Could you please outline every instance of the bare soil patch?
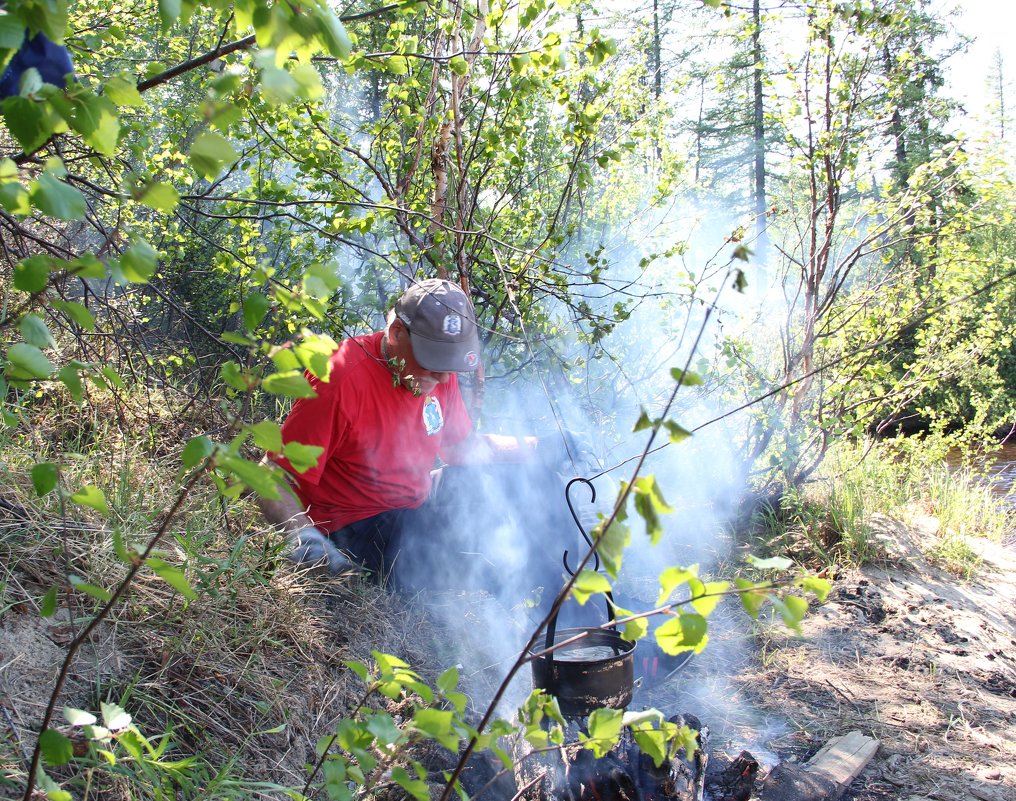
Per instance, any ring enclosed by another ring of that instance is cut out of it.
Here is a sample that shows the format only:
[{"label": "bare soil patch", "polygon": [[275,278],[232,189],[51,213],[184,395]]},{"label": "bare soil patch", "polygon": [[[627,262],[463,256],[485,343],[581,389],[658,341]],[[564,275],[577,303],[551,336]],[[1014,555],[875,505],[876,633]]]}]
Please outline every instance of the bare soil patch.
[{"label": "bare soil patch", "polygon": [[881,741],[879,753],[849,789],[846,798],[862,801],[926,799],[1000,801],[1016,798],[1016,553],[1010,548],[983,540],[970,542],[982,561],[976,575],[966,582],[930,563],[921,553],[935,535],[934,521],[929,519],[909,528],[890,522],[896,559],[890,566],[866,567],[839,577],[827,602],[807,615],[799,638],[771,623],[746,630],[742,619],[732,610],[719,618],[713,643],[689,671],[650,693],[655,705],[690,710],[712,725],[715,757],[734,756],[744,747],[769,769],[780,761],[805,762],[831,737],[856,729]]}]

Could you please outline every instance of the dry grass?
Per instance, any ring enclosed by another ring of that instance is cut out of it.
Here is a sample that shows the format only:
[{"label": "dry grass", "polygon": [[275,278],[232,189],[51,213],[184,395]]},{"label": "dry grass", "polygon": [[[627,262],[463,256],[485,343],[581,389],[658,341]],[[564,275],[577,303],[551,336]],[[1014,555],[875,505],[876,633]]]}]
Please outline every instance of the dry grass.
[{"label": "dry grass", "polygon": [[[206,789],[217,788],[217,797],[278,797],[278,791],[258,789],[257,781],[301,788],[318,739],[330,733],[362,693],[358,680],[343,664],[345,660],[369,661],[371,649],[394,653],[416,664],[425,663],[427,652],[414,641],[418,613],[378,589],[353,579],[333,581],[293,570],[283,558],[277,535],[243,521],[258,520],[249,500],[224,511],[209,488],[190,496],[160,546],[160,557],[183,568],[197,597],[190,602],[155,574],[143,569],[128,594],[75,660],[59,704],[95,711],[101,701],[118,703],[129,712],[143,735],[154,739],[169,731],[172,743],[165,758],[200,757],[195,771]],[[88,459],[46,448],[35,431],[20,440],[8,440],[0,473],[0,767],[0,797],[23,785],[27,759],[68,643],[99,605],[89,595],[69,591],[66,576],[71,573],[96,586],[113,588],[127,570],[113,552],[111,525],[129,542],[143,544],[153,533],[176,490],[177,478],[171,464],[135,449],[90,450]],[[87,509],[58,503],[55,495],[35,499],[28,471],[31,464],[48,458],[68,466],[64,477],[70,488],[88,482],[103,488],[112,511],[102,522]],[[150,798],[142,778],[125,769],[123,776],[93,774],[88,798]],[[61,588],[59,610],[50,618],[40,617],[41,598],[53,586]],[[86,778],[65,768],[52,771],[80,791]],[[67,444],[65,436],[49,442]]]}]

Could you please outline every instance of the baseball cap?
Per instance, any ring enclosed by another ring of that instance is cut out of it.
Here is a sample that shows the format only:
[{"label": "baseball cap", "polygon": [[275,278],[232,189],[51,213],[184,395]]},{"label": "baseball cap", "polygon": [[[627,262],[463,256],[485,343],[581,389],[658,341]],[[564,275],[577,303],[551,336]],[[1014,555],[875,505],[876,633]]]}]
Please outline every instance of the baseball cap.
[{"label": "baseball cap", "polygon": [[457,284],[444,279],[427,279],[408,288],[396,303],[395,314],[409,330],[413,355],[422,368],[436,372],[470,372],[478,369],[480,362],[479,353],[480,349],[475,316],[470,300]]}]

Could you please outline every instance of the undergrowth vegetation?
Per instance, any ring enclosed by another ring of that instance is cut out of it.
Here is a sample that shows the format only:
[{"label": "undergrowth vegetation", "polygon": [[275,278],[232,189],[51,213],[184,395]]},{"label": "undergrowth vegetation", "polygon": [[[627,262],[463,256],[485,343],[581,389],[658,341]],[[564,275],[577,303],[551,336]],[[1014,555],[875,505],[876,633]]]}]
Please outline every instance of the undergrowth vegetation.
[{"label": "undergrowth vegetation", "polygon": [[985,467],[942,458],[943,448],[917,440],[909,442],[891,441],[842,444],[831,451],[815,480],[800,488],[790,488],[783,494],[778,509],[766,505],[754,518],[751,538],[764,552],[786,554],[813,567],[856,566],[889,559],[892,555],[874,523],[877,514],[911,525],[923,518],[935,518],[938,532],[924,554],[958,575],[969,576],[979,560],[967,541],[975,536],[1000,543],[1014,528],[1014,510],[994,489]]}]

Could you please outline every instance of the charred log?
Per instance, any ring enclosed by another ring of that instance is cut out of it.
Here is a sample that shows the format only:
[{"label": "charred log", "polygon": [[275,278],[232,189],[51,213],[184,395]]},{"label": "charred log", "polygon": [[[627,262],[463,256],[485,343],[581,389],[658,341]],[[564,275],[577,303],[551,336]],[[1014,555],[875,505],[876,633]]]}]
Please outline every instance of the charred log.
[{"label": "charred log", "polygon": [[759,768],[759,764],[750,753],[742,750],[739,755],[727,764],[708,774],[706,778],[706,787],[712,801],[746,801],[750,798]]},{"label": "charred log", "polygon": [[578,729],[573,723],[572,743],[552,750],[538,752],[522,747],[522,752],[516,754],[516,784],[521,789],[519,798],[529,801],[702,801],[705,789],[707,757],[707,733],[696,718],[689,716],[670,719],[679,725],[687,725],[698,732],[699,747],[689,759],[681,749],[674,758],[656,766],[651,758],[640,749],[630,731],[624,730],[617,746],[599,759],[576,742]]}]

